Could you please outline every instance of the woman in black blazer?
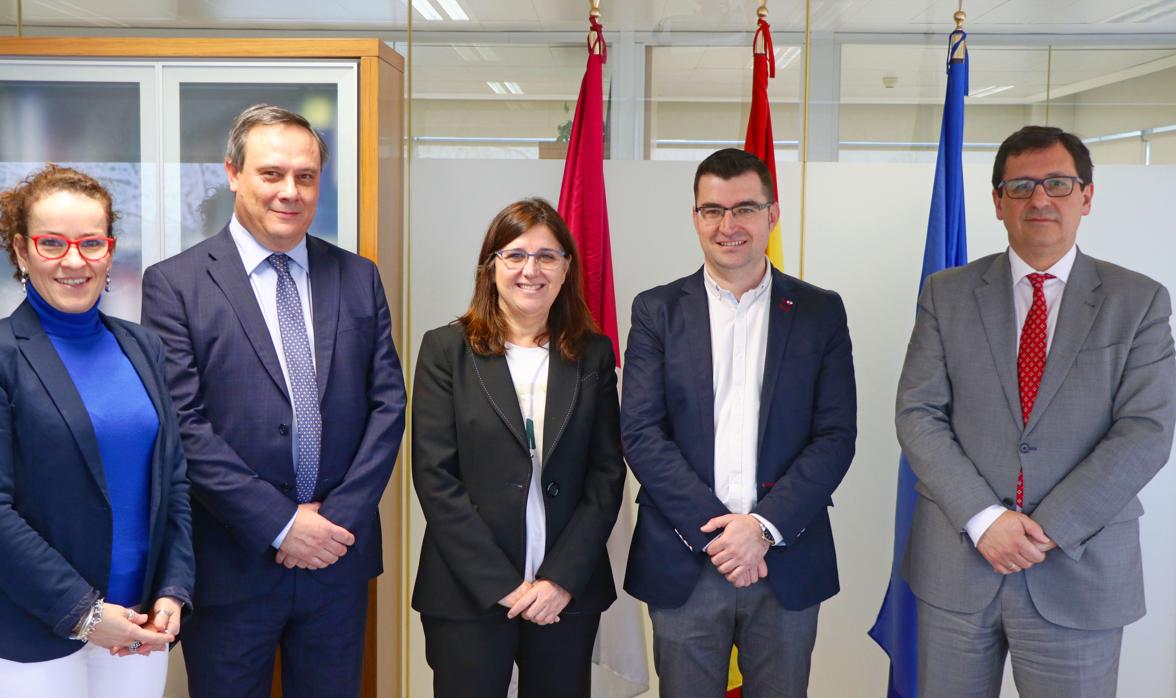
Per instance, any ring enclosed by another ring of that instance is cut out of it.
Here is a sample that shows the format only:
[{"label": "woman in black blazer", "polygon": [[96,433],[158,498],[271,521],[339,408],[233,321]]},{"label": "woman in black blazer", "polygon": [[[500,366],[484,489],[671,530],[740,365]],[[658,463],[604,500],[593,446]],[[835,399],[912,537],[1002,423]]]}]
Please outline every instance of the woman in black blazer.
[{"label": "woman in black blazer", "polygon": [[508,205],[492,222],[483,241],[470,308],[457,322],[425,334],[414,381],[412,466],[414,483],[427,523],[412,604],[421,613],[426,639],[426,658],[434,673],[434,694],[440,698],[505,696],[514,664],[518,663],[520,698],[589,696],[591,654],[600,615],[616,597],[605,545],[619,511],[625,473],[620,444],[614,351],[608,339],[596,333],[581,291],[581,272],[573,239],[555,209],[538,198]]},{"label": "woman in black blazer", "polygon": [[190,603],[194,572],[185,463],[163,371],[161,341],[137,325],[100,314],[96,306],[108,279],[115,245],[110,195],[97,181],[78,171],[49,165],[0,196],[0,242],[7,251],[28,297],[0,326],[0,561],[0,694],[24,698],[130,696],[148,698],[162,695],[167,668],[167,650],[179,631],[182,609]]}]

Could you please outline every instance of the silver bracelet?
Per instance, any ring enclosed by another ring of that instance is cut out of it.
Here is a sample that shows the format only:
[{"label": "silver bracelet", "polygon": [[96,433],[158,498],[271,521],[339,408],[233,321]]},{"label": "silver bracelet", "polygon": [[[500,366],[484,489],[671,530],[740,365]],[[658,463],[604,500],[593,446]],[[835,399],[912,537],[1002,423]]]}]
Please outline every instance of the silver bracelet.
[{"label": "silver bracelet", "polygon": [[104,599],[100,597],[94,602],[87,615],[79,625],[77,630],[74,634],[70,635],[70,639],[86,642],[94,629],[102,620],[104,608]]}]

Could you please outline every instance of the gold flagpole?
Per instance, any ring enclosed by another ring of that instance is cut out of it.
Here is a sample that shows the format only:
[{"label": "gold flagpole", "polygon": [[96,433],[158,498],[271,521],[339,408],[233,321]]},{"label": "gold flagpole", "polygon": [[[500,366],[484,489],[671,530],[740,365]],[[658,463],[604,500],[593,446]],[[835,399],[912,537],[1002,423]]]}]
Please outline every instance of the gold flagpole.
[{"label": "gold flagpole", "polygon": [[799,245],[798,278],[804,279],[806,225],[807,174],[808,152],[809,104],[811,37],[811,0],[805,0],[804,70],[802,117],[802,130],[800,146],[801,184],[799,216]]},{"label": "gold flagpole", "polygon": [[[589,12],[589,18],[600,21],[602,14],[599,8],[600,0],[589,0],[590,11]],[[592,53],[596,53],[599,49],[598,43],[599,37],[596,32],[590,30],[588,37],[588,43],[589,49]]]}]

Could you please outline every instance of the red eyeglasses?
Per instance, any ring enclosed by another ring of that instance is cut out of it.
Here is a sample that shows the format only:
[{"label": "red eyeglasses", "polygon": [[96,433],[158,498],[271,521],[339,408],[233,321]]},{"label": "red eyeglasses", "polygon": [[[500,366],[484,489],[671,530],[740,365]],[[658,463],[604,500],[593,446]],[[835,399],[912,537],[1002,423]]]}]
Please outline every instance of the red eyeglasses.
[{"label": "red eyeglasses", "polygon": [[100,261],[113,252],[116,242],[114,238],[98,236],[86,237],[75,240],[70,240],[61,235],[51,234],[29,236],[38,254],[42,257],[49,260],[57,260],[66,256],[71,246],[76,247],[81,257],[89,261]]}]

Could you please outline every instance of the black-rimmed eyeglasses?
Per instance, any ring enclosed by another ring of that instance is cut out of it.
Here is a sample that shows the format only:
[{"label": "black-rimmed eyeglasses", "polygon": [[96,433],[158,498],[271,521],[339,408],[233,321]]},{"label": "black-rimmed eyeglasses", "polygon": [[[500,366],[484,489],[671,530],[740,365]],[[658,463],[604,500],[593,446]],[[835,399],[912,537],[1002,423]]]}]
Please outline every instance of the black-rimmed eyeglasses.
[{"label": "black-rimmed eyeglasses", "polygon": [[706,205],[695,207],[694,211],[706,224],[718,224],[729,211],[736,222],[744,222],[752,220],[756,214],[772,205],[771,202],[759,204],[744,203],[731,207],[724,207],[716,205]]},{"label": "black-rimmed eyeglasses", "polygon": [[1075,176],[1054,176],[1041,179],[1031,178],[1016,178],[1002,181],[996,187],[1011,199],[1026,199],[1031,198],[1037,186],[1041,185],[1047,196],[1056,198],[1069,196],[1072,192],[1076,183],[1084,186],[1085,182],[1079,177]]}]

